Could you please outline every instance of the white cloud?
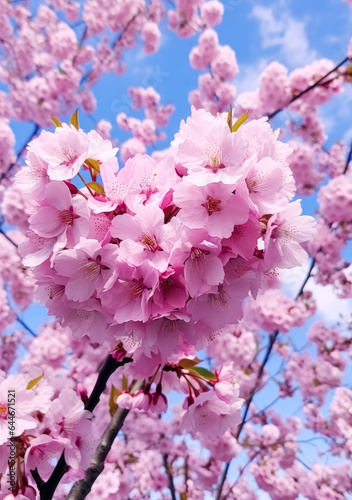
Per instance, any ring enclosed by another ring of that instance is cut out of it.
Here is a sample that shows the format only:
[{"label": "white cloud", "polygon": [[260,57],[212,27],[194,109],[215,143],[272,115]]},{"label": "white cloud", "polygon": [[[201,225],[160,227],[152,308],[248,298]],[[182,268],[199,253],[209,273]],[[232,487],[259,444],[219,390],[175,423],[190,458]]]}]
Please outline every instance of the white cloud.
[{"label": "white cloud", "polygon": [[237,92],[240,93],[249,91],[253,91],[257,89],[259,85],[259,77],[262,72],[269,63],[269,59],[261,58],[254,64],[240,64],[240,73],[236,77],[235,84],[237,88]]},{"label": "white cloud", "polygon": [[308,64],[316,58],[316,51],[310,48],[308,39],[306,34],[304,21],[296,20],[281,4],[278,15],[274,15],[274,6],[266,7],[262,5],[255,5],[250,14],[259,21],[260,27],[260,33],[262,38],[263,48],[279,47],[280,53],[285,64],[291,68]]},{"label": "white cloud", "polygon": [[[351,316],[352,306],[352,299],[341,299],[336,296],[331,285],[323,286],[315,282],[314,278],[311,278],[308,282],[304,289],[312,292],[317,304],[317,312],[315,316],[315,320],[322,320],[328,325],[335,325],[342,317],[346,318]],[[296,295],[309,269],[309,261],[302,266],[290,270],[286,270],[282,273],[283,285],[282,291],[287,295],[292,297]]]}]

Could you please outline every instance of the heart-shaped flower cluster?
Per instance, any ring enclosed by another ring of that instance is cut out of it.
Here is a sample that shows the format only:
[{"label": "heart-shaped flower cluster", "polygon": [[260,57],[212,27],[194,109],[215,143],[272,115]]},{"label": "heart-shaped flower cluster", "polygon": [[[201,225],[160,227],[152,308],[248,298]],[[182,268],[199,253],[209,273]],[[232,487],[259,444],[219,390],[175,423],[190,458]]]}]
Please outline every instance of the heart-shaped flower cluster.
[{"label": "heart-shaped flower cluster", "polygon": [[250,293],[253,297],[277,268],[291,268],[302,263],[308,257],[301,245],[312,237],[315,219],[301,215],[300,201],[293,201],[295,187],[287,159],[291,152],[290,147],[277,140],[279,131],[274,132],[264,118],[247,122],[243,116],[233,125],[231,114],[214,116],[205,111],[193,109],[191,118],[183,122],[165,158],[158,163],[146,155],[136,155],[120,170],[112,144],[95,132],[83,133],[74,119],[71,125],[59,124],[54,133],[45,131],[28,146],[27,165],[17,175],[17,184],[25,192],[29,217],[27,239],[21,247],[25,265],[32,268],[37,284],[38,297],[63,324],[70,326],[76,336],[88,335],[93,342],[103,342],[107,337],[134,354],[134,360],[152,358],[154,366],[169,359],[171,355],[187,355],[201,348],[219,334],[225,325],[236,323],[242,317],[242,302]]}]

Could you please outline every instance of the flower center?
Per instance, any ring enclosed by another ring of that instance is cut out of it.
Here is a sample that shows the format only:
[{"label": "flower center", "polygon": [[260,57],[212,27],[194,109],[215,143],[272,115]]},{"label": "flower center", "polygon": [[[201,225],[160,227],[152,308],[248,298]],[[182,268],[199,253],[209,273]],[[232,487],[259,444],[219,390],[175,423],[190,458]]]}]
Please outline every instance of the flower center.
[{"label": "flower center", "polygon": [[143,234],[142,236],[141,243],[144,245],[147,250],[154,251],[157,249],[157,242],[154,236],[146,234]]},{"label": "flower center", "polygon": [[205,266],[206,262],[206,255],[210,252],[207,252],[204,250],[197,248],[192,248],[190,256],[191,262],[191,266],[195,268],[199,271],[203,270]]},{"label": "flower center", "polygon": [[73,148],[66,144],[65,145],[61,145],[61,151],[62,149],[61,158],[62,158],[61,165],[69,167],[73,165],[77,161],[78,157],[77,153],[76,152]]},{"label": "flower center", "polygon": [[227,309],[230,299],[221,285],[218,288],[218,293],[216,294],[209,294],[209,298],[212,305],[218,312],[221,312]]},{"label": "flower center", "polygon": [[222,154],[221,147],[217,144],[212,144],[205,152],[208,163],[205,167],[211,169],[215,173],[220,169],[225,168],[225,166],[221,161],[220,157],[221,159]]},{"label": "flower center", "polygon": [[142,193],[146,195],[147,199],[149,199],[152,194],[159,192],[159,190],[155,184],[155,178],[157,174],[153,174],[155,175],[152,177],[151,176],[143,178],[140,183],[140,185]]},{"label": "flower center", "polygon": [[137,299],[141,297],[144,289],[143,282],[141,281],[135,282],[135,281],[130,284],[129,292],[132,299]]},{"label": "flower center", "polygon": [[215,212],[217,212],[221,211],[220,204],[221,204],[221,200],[218,200],[208,196],[206,202],[201,205],[207,210],[207,211],[209,215],[211,215]]},{"label": "flower center", "polygon": [[7,403],[0,403],[0,418],[6,419],[8,414],[8,410]]},{"label": "flower center", "polygon": [[84,265],[84,270],[83,268],[85,280],[86,279],[92,281],[96,279],[100,272],[101,268],[100,263],[99,263],[95,261],[90,261]]},{"label": "flower center", "polygon": [[171,276],[163,280],[161,280],[160,285],[164,298],[168,295],[168,293],[172,291],[173,289],[178,288],[178,284]]},{"label": "flower center", "polygon": [[61,210],[58,214],[59,220],[64,224],[71,225],[73,222],[74,218],[73,213],[69,210]]}]

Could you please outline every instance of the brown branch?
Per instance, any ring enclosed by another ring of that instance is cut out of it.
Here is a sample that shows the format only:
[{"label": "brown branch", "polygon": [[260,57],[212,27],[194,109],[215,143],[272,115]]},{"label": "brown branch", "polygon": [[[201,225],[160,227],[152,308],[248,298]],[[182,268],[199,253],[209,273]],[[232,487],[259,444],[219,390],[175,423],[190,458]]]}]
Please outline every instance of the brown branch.
[{"label": "brown branch", "polygon": [[[82,500],[86,498],[90,491],[95,481],[102,472],[104,468],[104,463],[113,443],[125,420],[130,410],[118,408],[115,412],[103,435],[99,444],[91,460],[90,465],[85,472],[85,478],[76,482],[72,488],[66,500]],[[131,392],[135,392],[142,388],[144,381],[140,380],[135,382],[131,388]]]},{"label": "brown branch", "polygon": [[[254,396],[256,394],[259,383],[264,371],[264,369],[268,361],[275,343],[279,334],[278,329],[269,335],[269,341],[264,358],[259,368],[256,379],[254,387],[247,399],[244,413],[241,422],[238,427],[237,432],[235,437],[238,441],[246,421],[250,406]],[[219,486],[217,491],[216,500],[220,500],[221,498],[222,492],[226,479],[231,462],[227,462],[225,466],[222,474],[220,479]],[[315,263],[315,259],[312,259],[309,269],[305,278],[295,298],[297,300],[301,296],[308,281],[311,276]]]},{"label": "brown branch", "polygon": [[164,454],[163,455],[163,462],[166,473],[168,477],[168,482],[169,488],[171,495],[172,500],[177,500],[176,497],[176,493],[173,478],[170,465],[168,462],[168,454],[166,453]]},{"label": "brown branch", "polygon": [[[85,405],[85,409],[86,409],[92,412],[100,400],[100,396],[105,389],[107,380],[116,369],[121,366],[132,361],[132,358],[125,358],[120,362],[116,361],[111,355],[109,355],[101,368],[96,382],[92,392]],[[40,496],[40,500],[51,500],[59,483],[64,475],[67,471],[68,467],[65,461],[64,454],[63,452],[55,468],[48,481],[44,482],[36,469],[31,471],[33,477],[37,485]],[[121,426],[128,412],[128,410],[122,421]]]},{"label": "brown branch", "polygon": [[105,391],[107,381],[114,371],[119,367],[130,362],[132,362],[132,358],[125,357],[121,362],[117,362],[110,354],[106,359],[102,367],[99,372],[98,378],[90,396],[87,401],[85,405],[85,409],[92,412],[98,403],[101,395]]},{"label": "brown branch", "polygon": [[[112,44],[112,48],[115,48],[119,41],[121,41],[128,29],[135,20],[142,12],[143,11],[138,11],[127,23],[126,25],[116,39]],[[90,70],[81,78],[80,85],[80,86],[87,80],[88,80],[93,71],[94,70]]]},{"label": "brown branch", "polygon": [[[328,82],[323,82],[329,75],[333,73],[341,66],[346,63],[349,59],[349,57],[347,57],[339,63],[330,71],[321,78],[316,82],[308,87],[304,90],[292,98],[289,102],[285,107],[289,106],[291,104],[304,95],[308,92],[317,87],[321,84],[324,84]],[[281,108],[268,115],[269,120],[273,118],[277,114],[285,108]]]}]

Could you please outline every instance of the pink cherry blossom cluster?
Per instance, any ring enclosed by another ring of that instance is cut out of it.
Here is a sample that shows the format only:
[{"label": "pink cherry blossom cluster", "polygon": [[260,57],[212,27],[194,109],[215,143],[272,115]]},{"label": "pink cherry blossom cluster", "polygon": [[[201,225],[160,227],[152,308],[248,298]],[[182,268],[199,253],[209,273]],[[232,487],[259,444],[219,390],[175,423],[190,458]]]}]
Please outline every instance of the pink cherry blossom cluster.
[{"label": "pink cherry blossom cluster", "polygon": [[224,12],[224,7],[222,3],[217,0],[211,0],[207,1],[201,0],[193,0],[189,1],[181,0],[175,0],[175,10],[168,11],[169,28],[179,36],[185,38],[195,35],[198,31],[204,27],[211,28],[221,23]]},{"label": "pink cherry blossom cluster", "polygon": [[[123,2],[118,2],[113,5],[107,1],[100,3],[95,0],[89,0],[84,4],[83,19],[87,25],[88,35],[96,35],[104,32],[107,26],[112,33],[118,33],[124,30],[125,35],[124,39],[118,38],[114,44],[112,51],[117,63],[121,58],[122,52],[126,47],[131,48],[136,44],[136,40],[139,34],[144,43],[144,51],[147,53],[152,53],[157,51],[161,34],[159,28],[159,24],[165,15],[165,8],[163,2],[159,0],[155,0],[150,3],[143,0],[132,0],[129,4],[127,9]],[[104,44],[107,51],[109,44]]]},{"label": "pink cherry blossom cluster", "polygon": [[332,388],[340,387],[347,360],[344,354],[350,343],[350,338],[342,336],[337,328],[327,328],[322,322],[318,322],[311,327],[308,333],[308,340],[316,345],[318,357],[314,359],[311,354],[307,351],[302,354],[294,352],[289,361],[284,376],[287,387],[292,386],[293,381],[298,382],[301,394],[304,400],[316,401],[321,407],[328,391]]},{"label": "pink cherry blossom cluster", "polygon": [[[289,144],[293,151],[288,160],[293,173],[298,194],[305,196],[311,196],[316,189],[318,185],[325,177],[324,173],[315,168],[317,163],[317,155],[314,148],[304,143],[296,141],[289,141]],[[316,151],[320,154],[320,148]]]},{"label": "pink cherry blossom cluster", "polygon": [[[155,0],[150,3],[143,0],[130,1],[127,10],[121,1],[112,7],[107,1],[104,5],[94,0],[84,2],[82,11],[79,3],[60,0],[39,5],[37,10],[33,13],[29,6],[10,4],[1,6],[3,23],[1,39],[3,62],[0,69],[0,80],[6,87],[7,93],[1,93],[1,122],[0,145],[2,153],[0,172],[5,172],[16,159],[13,154],[14,136],[8,122],[8,118],[24,121],[31,121],[43,127],[50,125],[50,115],[66,114],[72,107],[80,105],[87,114],[96,110],[96,99],[90,87],[106,72],[124,73],[126,66],[123,57],[125,51],[133,47],[141,39],[145,52],[150,55],[158,50],[161,34],[159,25],[166,14],[163,1]],[[68,21],[77,21],[76,25],[71,26]],[[75,29],[79,24],[83,27]]]},{"label": "pink cherry blossom cluster", "polygon": [[342,257],[341,252],[346,246],[347,234],[343,231],[339,231],[337,227],[332,228],[324,219],[318,219],[316,237],[308,243],[308,251],[315,259],[319,271],[316,276],[317,282],[325,285],[328,284],[334,284],[337,280],[341,273],[348,265]]},{"label": "pink cherry blossom cluster", "polygon": [[[242,315],[241,301],[250,293],[256,295],[260,281],[273,267],[290,268],[301,263],[307,256],[301,244],[309,239],[313,231],[314,220],[302,215],[299,201],[289,203],[294,194],[294,186],[287,160],[291,149],[279,142],[265,121],[254,121],[243,125],[235,132],[231,131],[224,115],[215,118],[204,110],[194,111],[191,118],[181,124],[180,132],[176,134],[169,157],[157,164],[150,157],[137,155],[119,171],[114,149],[94,131],[87,134],[68,125],[57,127],[54,133],[44,132],[30,144],[27,166],[17,176],[17,185],[22,186],[29,215],[29,229],[26,242],[21,245],[25,265],[31,267],[37,283],[40,300],[78,337],[87,333],[94,342],[102,342],[107,336],[123,343],[127,352],[134,352],[135,362],[141,357],[153,357],[155,366],[166,361],[170,355],[183,352],[187,345],[199,348],[219,329],[240,319]],[[84,185],[81,189],[72,182],[76,174],[83,179]],[[92,177],[88,183],[80,173],[82,167]],[[97,170],[101,173],[102,185],[97,182]]]},{"label": "pink cherry blossom cluster", "polygon": [[[305,133],[312,138],[313,128],[313,123],[319,119],[314,119],[317,107],[331,99],[332,96],[341,91],[342,86],[344,79],[338,71],[324,81],[309,92],[304,93],[301,98],[290,105],[291,100],[316,82],[334,68],[334,62],[324,59],[315,61],[309,65],[295,70],[288,76],[287,69],[281,64],[274,62],[268,65],[260,76],[260,85],[258,90],[250,92],[245,92],[239,95],[236,102],[236,113],[242,113],[249,110],[250,118],[258,118],[263,115],[268,115],[288,106],[288,108],[300,113],[305,123]],[[306,130],[309,124],[312,130]],[[312,121],[312,125],[308,123],[308,119]]]},{"label": "pink cherry blossom cluster", "polygon": [[[13,411],[8,394],[14,394],[15,423],[11,432],[11,440],[17,438],[17,445],[24,460],[23,474],[30,478],[30,471],[36,468],[44,480],[48,478],[53,470],[52,459],[57,458],[63,453],[67,464],[74,470],[80,467],[85,469],[96,444],[96,439],[91,435],[92,424],[90,412],[84,409],[84,405],[80,398],[72,389],[63,388],[58,397],[54,397],[54,391],[45,381],[40,374],[31,380],[30,375],[10,375],[5,379],[0,373],[0,441],[1,457],[5,457],[5,461],[1,460],[0,471],[1,490],[3,491],[2,484],[6,479],[7,457],[6,448],[10,445],[8,417]],[[32,375],[41,370],[32,368]]]},{"label": "pink cherry blossom cluster", "polygon": [[286,333],[295,327],[300,327],[304,325],[308,318],[315,314],[316,310],[316,304],[311,292],[305,292],[296,300],[290,298],[284,295],[277,289],[269,289],[258,295],[256,301],[251,301],[246,304],[246,308],[248,308],[247,316],[252,318],[253,322],[261,328],[267,331],[272,332],[276,330]]},{"label": "pink cherry blossom cluster", "polygon": [[329,183],[321,188],[318,195],[318,199],[320,212],[328,223],[332,223],[351,222],[352,218],[351,209],[352,211],[352,178],[344,175],[339,175],[330,180]]},{"label": "pink cherry blossom cluster", "polygon": [[[32,470],[47,482],[60,455],[68,468],[54,494],[55,500],[65,500],[73,483],[84,479],[99,439],[119,413],[129,414],[122,430],[124,439],[115,439],[88,498],[114,500],[179,497],[185,499],[257,500],[264,490],[274,500],[294,500],[303,496],[310,500],[341,500],[352,492],[349,462],[352,456],[351,390],[348,377],[352,355],[350,317],[339,317],[339,324],[314,323],[306,337],[289,330],[303,326],[316,311],[314,296],[303,287],[312,280],[339,298],[352,298],[352,268],[347,259],[352,235],[350,153],[344,142],[329,143],[319,108],[351,82],[351,67],[346,58],[339,66],[324,58],[290,73],[278,62],[269,63],[260,76],[258,91],[240,94],[233,113],[217,115],[234,103],[236,92],[232,79],[239,73],[234,51],[221,43],[214,29],[233,2],[137,0],[127,2],[48,0],[33,11],[29,4],[0,3],[2,60],[0,78],[7,92],[0,92],[0,371],[0,500],[36,500],[41,486]],[[44,132],[30,144],[25,166],[11,183],[24,149],[15,154],[12,120],[33,121],[33,138],[52,115],[60,117],[78,106],[91,115],[99,103],[91,88],[107,71],[120,75],[126,70],[126,51],[140,42],[147,55],[158,50],[163,18],[180,38],[201,34],[189,57],[191,67],[201,72],[198,89],[191,92],[192,117],[183,122],[169,149],[146,156],[146,149],[165,137],[162,131],[174,109],[151,87],[130,88],[131,108],[145,112],[141,120],[120,112],[116,124],[133,137],[120,145],[113,137],[112,122],[100,119],[94,132],[84,133],[74,114],[68,126],[55,120],[56,132]],[[38,299],[56,319],[39,330],[38,337],[29,341],[13,325],[33,299],[34,283]],[[16,430],[16,488],[8,492],[8,388],[16,390],[18,426]],[[279,269],[291,269],[305,261],[308,252],[313,260],[296,301],[288,297]],[[293,201],[295,195],[316,196],[319,205],[317,231],[311,218],[301,216],[300,200]],[[290,113],[289,142],[283,145],[284,131],[273,131],[267,122],[285,107]],[[108,360],[116,369],[103,384],[97,407],[87,410]],[[279,416],[277,409],[302,401],[300,418]],[[116,144],[125,167],[119,169]],[[228,468],[235,456],[239,467]],[[326,455],[335,461],[319,464]],[[346,55],[351,58],[351,41]],[[16,246],[24,257],[22,264]]]},{"label": "pink cherry blossom cluster", "polygon": [[189,57],[191,67],[195,69],[202,70],[209,68],[211,72],[200,75],[198,79],[198,84],[199,88],[190,92],[189,97],[189,102],[197,109],[203,108],[214,114],[224,111],[233,102],[236,95],[236,89],[231,82],[238,72],[238,67],[235,53],[231,47],[227,45],[223,46],[219,44],[218,36],[215,30],[208,28],[203,31],[198,40],[198,45],[191,50]]},{"label": "pink cherry blossom cluster", "polygon": [[[13,132],[6,118],[9,115],[6,113],[4,118],[1,117],[0,122],[0,149],[1,153],[0,168],[0,175],[6,173],[11,164],[16,163],[16,156],[14,152],[15,141],[15,137]],[[1,115],[2,117],[2,110],[1,111]]]},{"label": "pink cherry blossom cluster", "polygon": [[23,331],[15,331],[14,333],[6,335],[1,337],[0,352],[0,370],[6,374],[8,373],[11,367],[16,359],[18,346],[22,343],[23,339]]},{"label": "pink cherry blossom cluster", "polygon": [[331,178],[333,178],[344,173],[346,166],[347,147],[346,142],[340,141],[334,143],[331,147],[328,153],[323,151],[319,152],[319,157],[320,169],[325,172],[326,170]]},{"label": "pink cherry blossom cluster", "polygon": [[146,153],[146,146],[154,145],[158,141],[162,141],[166,138],[165,133],[159,132],[157,128],[165,127],[174,111],[174,106],[170,104],[168,105],[160,105],[160,96],[153,87],[144,88],[139,86],[138,88],[129,88],[129,94],[132,101],[132,108],[138,110],[144,107],[145,119],[141,120],[133,117],[129,117],[123,112],[119,113],[116,118],[118,126],[123,130],[132,134],[133,138],[129,139],[121,144],[120,151],[121,158],[124,163],[138,153],[142,154]]}]

